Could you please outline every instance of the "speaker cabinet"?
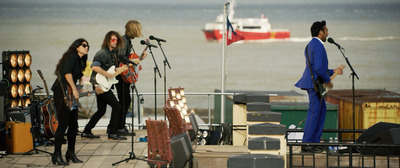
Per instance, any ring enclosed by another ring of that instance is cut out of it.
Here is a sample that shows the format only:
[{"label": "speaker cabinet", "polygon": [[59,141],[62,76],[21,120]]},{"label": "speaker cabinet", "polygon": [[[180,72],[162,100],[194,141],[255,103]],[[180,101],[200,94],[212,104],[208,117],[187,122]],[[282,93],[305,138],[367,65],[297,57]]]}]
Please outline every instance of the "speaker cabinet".
[{"label": "speaker cabinet", "polygon": [[191,159],[193,151],[189,138],[186,132],[185,132],[171,138],[171,144],[173,155],[173,161],[174,167],[185,167],[185,166]]},{"label": "speaker cabinet", "polygon": [[195,114],[191,113],[189,117],[190,121],[191,124],[193,129],[188,130],[190,134],[191,141],[197,140],[196,139],[196,138],[198,131],[198,124],[196,119]]},{"label": "speaker cabinet", "polygon": [[[363,133],[356,141],[357,143],[378,144],[396,144],[396,145],[400,144],[400,124],[390,123],[381,122],[372,126]],[[361,153],[367,155],[377,155],[381,156],[394,155],[400,155],[400,148],[379,148],[365,147],[360,149]]]}]

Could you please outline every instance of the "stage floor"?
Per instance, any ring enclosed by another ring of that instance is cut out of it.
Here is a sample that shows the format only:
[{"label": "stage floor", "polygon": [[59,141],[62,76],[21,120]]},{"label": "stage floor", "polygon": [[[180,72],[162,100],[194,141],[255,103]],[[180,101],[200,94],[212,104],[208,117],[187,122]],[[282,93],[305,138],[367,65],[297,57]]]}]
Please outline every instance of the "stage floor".
[{"label": "stage floor", "polygon": [[[131,137],[127,136],[128,140],[120,141],[112,140],[108,140],[107,135],[105,130],[93,130],[93,133],[101,136],[101,139],[83,139],[79,136],[77,136],[76,147],[77,157],[85,162],[83,163],[72,163],[67,167],[90,168],[103,167],[101,168],[115,167],[122,168],[127,167],[144,168],[149,167],[146,161],[142,161],[147,159],[147,142],[139,142],[139,138],[144,138],[147,134],[146,130],[135,130],[136,133],[134,147],[134,152],[136,157],[143,160],[134,159],[127,162],[122,162],[114,166],[112,164],[130,157],[129,156],[131,151]],[[206,168],[220,168],[227,167],[227,161],[229,156],[244,154],[248,153],[247,146],[234,146],[207,145],[203,146],[193,146],[194,152],[194,159],[195,167]],[[4,168],[8,167],[12,168],[33,167],[57,167],[51,163],[51,155],[41,152],[30,155],[23,155],[9,154],[0,158],[0,167]],[[326,155],[320,154],[315,156],[316,167],[326,167]],[[387,167],[386,161],[386,157],[377,158],[377,167]],[[396,158],[391,158],[390,167],[400,167],[400,162],[398,157]],[[52,146],[39,146],[38,149],[52,153],[55,148]],[[295,155],[293,159],[294,165],[301,166],[301,155]],[[371,158],[366,158],[364,167],[374,167]],[[306,165],[312,164],[312,155],[306,155],[304,157]],[[340,160],[341,166],[348,167],[348,158],[344,158]],[[357,167],[361,164],[359,158],[353,158],[353,166]],[[330,159],[330,166],[338,165],[334,163],[335,156]],[[68,145],[62,145],[63,154],[64,156]],[[299,148],[294,148],[294,153],[300,153]],[[289,157],[289,153],[288,152],[286,160],[288,164]]]}]

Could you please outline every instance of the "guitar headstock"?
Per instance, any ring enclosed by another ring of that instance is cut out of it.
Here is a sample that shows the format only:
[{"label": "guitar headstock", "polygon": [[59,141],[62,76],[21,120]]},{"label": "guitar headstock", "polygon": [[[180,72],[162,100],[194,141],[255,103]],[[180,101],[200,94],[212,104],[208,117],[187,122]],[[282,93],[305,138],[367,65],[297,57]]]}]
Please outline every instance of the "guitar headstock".
[{"label": "guitar headstock", "polygon": [[42,80],[45,80],[43,75],[41,71],[42,70],[37,70],[38,73]]}]

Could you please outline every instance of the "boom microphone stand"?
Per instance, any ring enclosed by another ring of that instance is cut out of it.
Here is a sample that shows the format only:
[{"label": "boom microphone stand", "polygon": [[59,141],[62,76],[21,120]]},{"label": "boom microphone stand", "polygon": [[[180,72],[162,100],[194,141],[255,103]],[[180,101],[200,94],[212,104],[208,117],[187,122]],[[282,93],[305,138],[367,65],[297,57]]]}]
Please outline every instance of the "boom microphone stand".
[{"label": "boom microphone stand", "polygon": [[352,107],[353,113],[353,143],[355,143],[355,77],[356,77],[358,81],[359,79],[359,78],[355,71],[351,65],[348,59],[345,55],[344,53],[344,49],[343,48],[339,49],[341,52],[346,61],[346,62],[349,67],[351,71],[352,81],[352,98],[353,104],[352,102],[353,109]]},{"label": "boom microphone stand", "polygon": [[156,48],[158,47],[154,45],[149,43],[150,42],[145,42],[143,39],[141,42],[142,45],[147,45],[149,49],[149,51],[151,55],[155,66],[154,67],[154,89],[155,105],[155,120],[157,120],[157,102],[156,85],[156,75],[158,72],[160,79],[161,77],[161,73],[160,75],[159,69],[155,60],[154,56],[152,52],[152,47]]},{"label": "boom microphone stand", "polygon": [[359,78],[355,71],[351,65],[347,57],[345,56],[344,52],[344,48],[343,48],[339,45],[333,41],[334,40],[330,38],[329,40],[328,38],[328,42],[335,44],[338,48],[342,54],[345,59],[347,64],[352,72],[351,71],[352,81],[352,98],[353,104],[352,102],[353,108],[352,107],[353,112],[353,143],[355,143],[355,81],[354,83],[355,76],[359,81]]},{"label": "boom microphone stand", "polygon": [[[134,136],[136,135],[134,131],[134,104],[132,104],[131,113],[132,114],[131,117],[132,126],[131,135],[131,152],[129,152],[129,157],[125,159],[112,164],[112,166],[115,166],[117,164],[124,162],[124,161],[127,162],[130,160],[138,159],[140,160],[147,161],[142,159],[136,158],[134,151]],[[140,107],[139,103],[140,103],[139,95],[137,89],[135,85],[135,82],[132,82],[131,87],[132,92],[131,93],[131,98],[133,103],[134,101],[134,90],[137,95],[137,104],[138,114],[140,114]],[[136,74],[129,69],[128,69],[130,74],[134,74],[129,77],[133,78],[131,79],[136,78]],[[132,81],[134,81],[133,79]]]},{"label": "boom microphone stand", "polygon": [[[158,43],[158,45],[160,48],[164,57],[164,62],[163,60],[164,66],[164,105],[165,107],[166,99],[166,79],[167,81],[166,72],[166,66],[167,64],[170,70],[171,68],[171,67],[165,54],[161,45],[161,42],[166,42],[166,40],[156,38],[153,36],[148,37],[152,40],[156,40]],[[166,120],[166,114],[164,114],[164,120]]]}]

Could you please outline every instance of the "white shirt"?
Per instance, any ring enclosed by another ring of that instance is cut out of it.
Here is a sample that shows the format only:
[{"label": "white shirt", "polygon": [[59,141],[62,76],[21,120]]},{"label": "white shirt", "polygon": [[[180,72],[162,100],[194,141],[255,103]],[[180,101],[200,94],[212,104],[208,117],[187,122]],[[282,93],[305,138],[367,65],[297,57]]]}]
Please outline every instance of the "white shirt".
[{"label": "white shirt", "polygon": [[320,39],[317,37],[312,37],[317,39],[322,43],[320,44],[324,45],[324,42]]}]

